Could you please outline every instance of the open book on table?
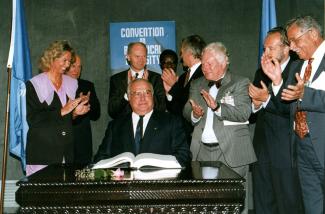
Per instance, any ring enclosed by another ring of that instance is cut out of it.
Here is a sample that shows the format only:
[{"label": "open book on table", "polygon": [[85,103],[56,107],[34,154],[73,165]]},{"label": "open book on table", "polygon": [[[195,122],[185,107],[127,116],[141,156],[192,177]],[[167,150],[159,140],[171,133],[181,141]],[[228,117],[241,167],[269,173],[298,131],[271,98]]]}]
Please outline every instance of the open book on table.
[{"label": "open book on table", "polygon": [[110,168],[129,168],[136,169],[147,168],[145,169],[152,168],[163,168],[176,169],[180,169],[182,168],[175,157],[176,156],[168,155],[163,155],[151,153],[142,153],[136,156],[134,156],[134,154],[130,152],[124,152],[114,157],[102,160],[98,162],[92,167],[93,169]]}]

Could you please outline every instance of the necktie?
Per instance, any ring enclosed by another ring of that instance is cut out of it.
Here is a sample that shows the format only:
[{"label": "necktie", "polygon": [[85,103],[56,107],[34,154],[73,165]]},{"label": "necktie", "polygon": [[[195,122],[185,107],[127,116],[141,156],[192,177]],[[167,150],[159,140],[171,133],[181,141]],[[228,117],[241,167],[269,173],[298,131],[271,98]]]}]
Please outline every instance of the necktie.
[{"label": "necktie", "polygon": [[189,81],[190,75],[190,68],[188,68],[187,71],[184,83],[184,88],[186,86]]},{"label": "necktie", "polygon": [[143,126],[143,117],[145,116],[139,116],[138,124],[137,124],[135,136],[135,142],[136,154],[139,154],[141,141],[142,140]]},{"label": "necktie", "polygon": [[214,86],[212,85],[216,85],[216,86],[218,90],[221,86],[222,78],[216,81],[210,81],[208,85],[210,87]]},{"label": "necktie", "polygon": [[139,73],[135,73],[135,79],[138,79],[139,77]]},{"label": "necktie", "polygon": [[[306,117],[307,115],[305,111],[300,111],[297,105],[297,109],[295,115],[295,131],[300,138],[303,139],[308,132],[308,126],[306,121]],[[311,58],[310,60],[309,58],[308,64],[305,70],[304,77],[303,76],[304,83],[307,83],[309,81],[311,74],[312,68],[311,64],[313,60],[313,58]]]}]

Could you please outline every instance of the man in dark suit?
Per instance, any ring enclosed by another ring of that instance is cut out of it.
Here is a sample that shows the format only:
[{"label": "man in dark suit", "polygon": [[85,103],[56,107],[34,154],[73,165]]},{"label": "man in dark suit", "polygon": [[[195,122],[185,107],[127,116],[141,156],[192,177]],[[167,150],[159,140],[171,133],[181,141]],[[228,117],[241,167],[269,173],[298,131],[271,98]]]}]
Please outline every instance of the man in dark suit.
[{"label": "man in dark suit", "polygon": [[[200,36],[196,35],[192,35],[187,37],[182,40],[180,53],[182,64],[183,62],[183,68],[187,68],[185,72],[179,77],[176,74],[176,70],[172,68],[164,68],[162,75],[165,91],[167,94],[167,110],[172,113],[178,115],[182,116],[183,109],[189,97],[189,93],[191,81],[203,76],[201,65],[201,53],[206,44]],[[188,143],[190,144],[191,140],[191,135],[193,131],[193,127],[191,123],[184,119],[187,136]]]},{"label": "man in dark suit", "polygon": [[[102,159],[113,157],[124,152],[131,152],[135,154],[142,153],[154,153],[175,156],[178,161],[182,166],[186,166],[191,161],[191,154],[186,141],[185,133],[182,121],[180,118],[167,112],[162,112],[154,110],[154,100],[153,98],[154,90],[150,82],[144,79],[135,79],[129,84],[127,92],[129,101],[132,110],[133,111],[110,122],[106,130],[104,138],[93,161],[97,162]],[[139,134],[140,140],[136,140]]]},{"label": "man in dark suit", "polygon": [[[275,60],[263,56],[261,61],[264,73],[273,81],[272,89],[275,96],[274,101],[278,105],[277,108],[283,111],[290,111],[290,125],[292,133],[292,137],[291,141],[295,147],[294,151],[297,156],[296,160],[297,164],[305,211],[306,214],[319,214],[324,212],[324,167],[325,145],[325,134],[324,130],[325,124],[325,71],[325,43],[322,37],[320,25],[310,16],[304,16],[295,18],[289,21],[286,28],[290,49],[296,52],[303,61],[297,62],[289,74],[288,79],[285,83],[282,78],[280,64]],[[290,106],[282,105],[283,101],[290,102]]]},{"label": "man in dark suit", "polygon": [[[271,109],[273,105],[268,89],[272,81],[264,74],[261,68],[256,71],[254,81],[249,87],[249,94],[252,99],[252,110],[257,118],[253,141],[254,148],[258,161],[254,163],[252,169],[254,197],[254,208],[256,213],[273,214],[302,213],[302,201],[297,171],[296,166],[292,166],[292,149],[290,141],[290,129],[289,114],[282,113],[275,109]],[[292,63],[295,59],[289,57],[289,46],[285,29],[281,27],[276,27],[269,31],[264,41],[264,55],[270,58],[276,59],[281,65],[283,81],[286,81]]]},{"label": "man in dark suit", "polygon": [[108,112],[111,118],[115,119],[124,114],[130,113],[131,109],[128,101],[127,90],[127,85],[133,80],[137,78],[141,78],[146,79],[152,84],[155,91],[154,98],[155,106],[155,110],[162,111],[166,111],[165,93],[161,77],[158,73],[153,72],[146,69],[147,57],[147,50],[146,45],[140,42],[133,42],[128,45],[127,55],[126,57],[127,61],[130,66],[128,70],[123,71],[112,76],[110,80],[110,86],[108,106]]},{"label": "man in dark suit", "polygon": [[66,74],[73,78],[78,80],[78,88],[76,93],[77,97],[82,97],[87,100],[90,105],[90,111],[86,114],[78,117],[73,120],[74,149],[74,162],[80,164],[87,164],[91,163],[93,154],[92,143],[92,136],[91,125],[90,121],[96,121],[100,116],[100,104],[96,94],[94,84],[91,82],[80,78],[82,67],[81,59],[77,54],[75,57],[75,61],[70,67]]}]

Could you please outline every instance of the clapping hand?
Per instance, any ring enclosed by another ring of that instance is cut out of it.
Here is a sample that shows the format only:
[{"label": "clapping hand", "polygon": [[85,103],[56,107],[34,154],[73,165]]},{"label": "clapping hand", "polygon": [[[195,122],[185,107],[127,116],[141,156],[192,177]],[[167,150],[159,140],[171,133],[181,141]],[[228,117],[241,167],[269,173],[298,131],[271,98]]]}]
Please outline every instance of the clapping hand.
[{"label": "clapping hand", "polygon": [[196,119],[197,119],[203,116],[204,112],[201,106],[197,104],[194,100],[190,99],[189,101],[192,107],[193,115]]},{"label": "clapping hand", "polygon": [[90,96],[90,91],[88,91],[88,92],[85,96],[81,91],[79,95],[79,96],[81,99],[81,101],[85,101],[89,102]]},{"label": "clapping hand", "polygon": [[267,87],[263,81],[260,81],[262,88],[257,87],[250,83],[249,88],[249,95],[251,98],[254,105],[255,109],[257,109],[261,106],[263,102],[266,102],[269,96],[269,93]]},{"label": "clapping hand", "polygon": [[261,60],[261,64],[263,71],[272,81],[275,86],[278,86],[282,81],[282,72],[280,64],[277,59],[268,57],[264,54],[263,53]]},{"label": "clapping hand", "polygon": [[298,99],[302,99],[303,98],[304,90],[304,82],[302,78],[300,77],[298,73],[296,73],[295,76],[296,76],[297,84],[295,85],[288,85],[288,88],[284,89],[281,95],[281,97],[283,100],[290,101]]},{"label": "clapping hand", "polygon": [[81,98],[77,98],[73,100],[69,99],[67,103],[61,108],[61,115],[63,116],[70,113],[71,112],[78,106],[81,101]]},{"label": "clapping hand", "polygon": [[76,107],[73,112],[73,116],[74,118],[78,116],[83,115],[89,112],[90,110],[90,103],[89,105],[88,100],[84,99],[86,100],[80,102]]},{"label": "clapping hand", "polygon": [[217,105],[214,98],[205,90],[203,88],[201,91],[201,95],[202,95],[206,103],[209,108],[214,109],[218,106]]},{"label": "clapping hand", "polygon": [[178,77],[175,72],[172,68],[164,68],[162,73],[161,77],[163,81],[165,92],[168,93],[172,86],[178,81]]}]

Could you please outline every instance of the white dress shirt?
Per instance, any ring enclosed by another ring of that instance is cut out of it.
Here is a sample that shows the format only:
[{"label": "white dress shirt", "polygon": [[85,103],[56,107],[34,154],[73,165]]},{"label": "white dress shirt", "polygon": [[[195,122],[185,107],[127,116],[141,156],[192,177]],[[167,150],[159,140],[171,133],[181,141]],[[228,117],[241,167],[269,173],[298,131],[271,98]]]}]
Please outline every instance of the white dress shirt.
[{"label": "white dress shirt", "polygon": [[[144,136],[145,130],[149,121],[150,118],[153,112],[153,110],[150,111],[150,112],[145,115],[144,114],[143,121],[143,129],[142,129],[143,131],[142,136]],[[141,117],[137,114],[133,112],[132,113],[132,118],[133,128],[134,136],[135,138],[136,129],[138,122],[140,118]]]},{"label": "white dress shirt", "polygon": [[[143,78],[144,73],[144,69],[140,70],[142,71],[136,72],[130,68],[131,75],[132,77],[136,77],[136,73],[138,73],[138,77],[136,78]],[[124,98],[127,102],[128,100],[128,96],[126,92],[124,95]],[[128,79],[128,85],[130,83],[130,79]]]},{"label": "white dress shirt", "polygon": [[[206,121],[203,132],[201,137],[201,141],[204,143],[214,143],[218,142],[218,140],[216,136],[214,131],[213,126],[214,113],[211,108],[208,107],[207,110],[207,116]],[[216,86],[214,84],[209,90],[209,94],[215,99],[218,93],[218,90]]]}]

